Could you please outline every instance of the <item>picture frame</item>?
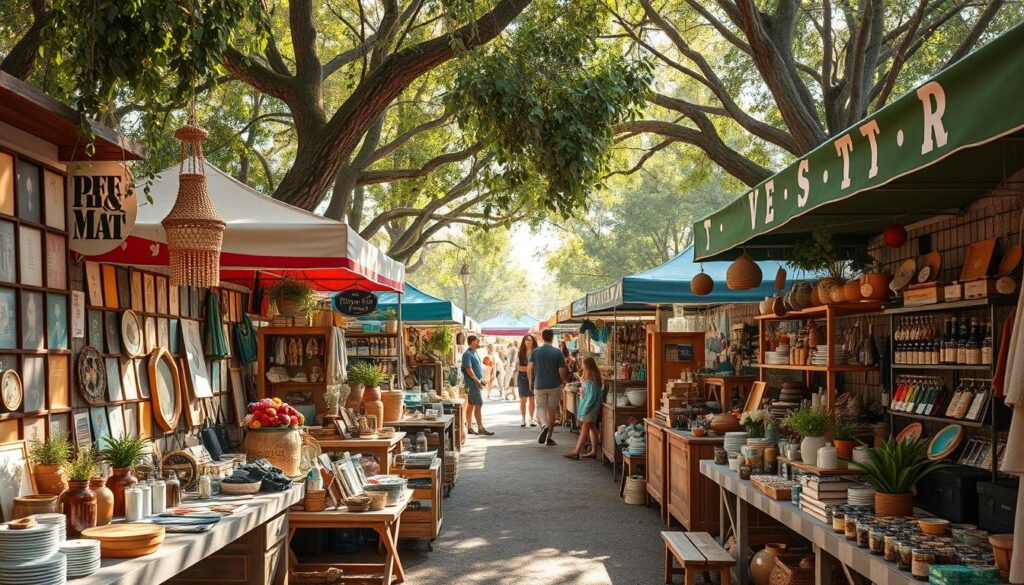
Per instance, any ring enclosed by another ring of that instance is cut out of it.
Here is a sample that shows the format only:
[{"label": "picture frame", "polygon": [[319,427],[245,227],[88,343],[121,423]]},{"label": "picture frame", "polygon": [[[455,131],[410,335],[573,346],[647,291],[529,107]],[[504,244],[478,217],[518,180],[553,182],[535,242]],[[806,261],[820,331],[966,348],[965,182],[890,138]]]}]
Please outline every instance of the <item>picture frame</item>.
[{"label": "picture frame", "polygon": [[90,418],[90,414],[88,410],[77,411],[73,414],[74,434],[74,441],[79,449],[87,449],[91,447],[92,443],[92,439]]},{"label": "picture frame", "polygon": [[138,357],[144,355],[145,341],[141,323],[137,314],[132,310],[126,310],[121,315],[120,331],[121,341],[126,356],[131,357]]},{"label": "picture frame", "polygon": [[30,445],[35,441],[42,441],[46,439],[46,430],[47,422],[46,417],[42,416],[35,417],[27,416],[22,418],[22,438],[27,441]]},{"label": "picture frame", "polygon": [[144,302],[144,311],[147,313],[156,313],[155,278],[153,274],[147,273],[143,273],[143,280]]},{"label": "picture frame", "polygon": [[343,485],[343,489],[346,493],[347,497],[362,495],[364,491],[363,485],[359,481],[352,462],[350,459],[344,459],[335,462],[335,473],[339,475],[342,480]]},{"label": "picture frame", "polygon": [[118,304],[118,308],[123,309],[131,309],[131,285],[129,269],[121,266],[116,266],[116,273]]},{"label": "picture frame", "polygon": [[63,235],[47,232],[46,235],[46,286],[52,289],[67,289],[67,260],[66,239]]},{"label": "picture frame", "polygon": [[11,216],[15,216],[15,174],[14,157],[6,153],[0,152],[0,214]]},{"label": "picture frame", "polygon": [[43,287],[43,243],[41,230],[23,225],[19,229],[19,261],[20,281],[23,285]]},{"label": "picture frame", "polygon": [[317,466],[323,480],[325,490],[332,503],[333,508],[337,509],[340,505],[344,496],[341,490],[340,481],[335,473],[333,464],[328,453],[322,453],[317,459]]},{"label": "picture frame", "polygon": [[103,311],[95,309],[90,309],[87,311],[88,323],[88,344],[102,353],[105,347],[104,340],[105,335],[104,326],[104,320]]},{"label": "picture frame", "polygon": [[356,428],[355,418],[351,410],[343,407],[339,409],[339,415],[349,429]]},{"label": "picture frame", "polygon": [[362,464],[362,454],[354,453],[349,456],[353,466],[356,477],[360,486],[364,486],[368,483]]},{"label": "picture frame", "polygon": [[130,304],[131,304],[130,308],[134,311],[144,311],[144,306],[142,284],[142,273],[136,270],[132,270],[130,274],[131,283]]},{"label": "picture frame", "polygon": [[105,403],[106,399],[106,368],[100,353],[95,347],[85,346],[78,355],[76,366],[78,390],[85,401],[93,406]]},{"label": "picture frame", "polygon": [[28,445],[26,441],[22,440],[0,444],[0,513],[3,519],[13,518],[13,504],[16,497],[38,493],[34,476],[31,472],[30,463],[28,455]]},{"label": "picture frame", "polygon": [[45,369],[46,355],[25,355],[22,359],[22,379],[24,390],[23,412],[40,412],[46,410],[46,376]]},{"label": "picture frame", "polygon": [[229,372],[232,400],[236,421],[239,426],[244,426],[244,420],[248,412],[246,391],[244,385],[244,375],[245,369],[241,367],[232,367]]},{"label": "picture frame", "polygon": [[222,392],[221,381],[221,364],[220,360],[211,360],[210,371],[211,389],[214,396],[218,395]]},{"label": "picture frame", "polygon": [[92,427],[92,436],[97,448],[102,449],[106,447],[107,440],[111,437],[111,433],[108,420],[106,407],[102,406],[94,406],[89,409],[89,416]]},{"label": "picture frame", "polygon": [[47,293],[47,345],[50,350],[63,350],[68,349],[69,340],[68,337],[68,319],[67,298],[64,294]]},{"label": "picture frame", "polygon": [[139,436],[139,403],[128,403],[123,406],[123,415],[125,431],[126,436],[134,438]]},{"label": "picture frame", "polygon": [[121,358],[119,362],[121,373],[121,385],[125,400],[135,401],[139,399],[139,392],[136,368],[134,362],[131,358]]},{"label": "picture frame", "polygon": [[150,316],[145,317],[144,330],[144,346],[146,354],[150,353],[159,347],[156,319],[157,318]]},{"label": "picture frame", "polygon": [[70,399],[68,386],[69,380],[69,356],[65,354],[56,354],[52,353],[47,356],[47,390],[49,394],[49,406],[50,410],[65,408],[69,407],[70,403]]},{"label": "picture frame", "polygon": [[124,415],[122,405],[111,405],[106,407],[108,420],[108,426],[110,430],[110,436],[115,439],[122,439],[126,436],[126,431]]},{"label": "picture frame", "polygon": [[15,225],[12,221],[0,220],[0,282],[12,283],[16,282],[16,264]]},{"label": "picture frame", "polygon": [[118,322],[118,313],[113,311],[107,311],[103,313],[104,315],[104,328],[107,353],[114,354],[118,354],[122,353],[120,324]]},{"label": "picture frame", "polygon": [[40,350],[45,348],[44,337],[45,305],[42,292],[22,290],[22,314],[21,318],[22,348]]},{"label": "picture frame", "polygon": [[170,343],[169,326],[169,320],[165,318],[157,318],[157,345],[160,347],[169,348]]},{"label": "picture frame", "polygon": [[203,340],[199,321],[190,319],[182,319],[181,324],[181,331],[185,357],[189,380],[194,394],[196,398],[209,398],[213,396],[211,383],[208,376],[208,371],[206,367],[203,346]]},{"label": "picture frame", "polygon": [[151,400],[151,385],[149,375],[149,371],[146,358],[131,359],[136,371],[136,379],[138,386],[139,398],[145,400]]},{"label": "picture frame", "polygon": [[182,390],[181,395],[182,409],[185,416],[186,426],[190,428],[201,426],[204,421],[204,414],[202,406],[202,399],[196,396],[188,378],[187,367],[187,363],[185,359],[181,359],[178,364]]},{"label": "picture frame", "polygon": [[349,428],[343,420],[339,418],[335,418],[333,422],[334,427],[338,435],[343,439],[347,439],[351,438],[351,434]]},{"label": "picture frame", "polygon": [[184,395],[178,366],[172,356],[165,349],[158,349],[149,355],[148,372],[148,380],[153,382],[152,396],[153,412],[154,418],[159,427],[165,431],[173,431],[177,426],[183,410]]},{"label": "picture frame", "polygon": [[0,349],[15,349],[18,347],[17,324],[18,305],[16,293],[14,289],[6,288],[0,288]]},{"label": "picture frame", "polygon": [[30,221],[36,223],[42,223],[42,199],[41,195],[42,189],[41,170],[40,166],[19,157],[16,167],[17,171],[17,199],[18,217],[24,221]]},{"label": "picture frame", "polygon": [[83,339],[86,335],[86,325],[85,293],[82,291],[71,291],[71,330],[73,339]]},{"label": "picture frame", "polygon": [[74,440],[71,434],[70,413],[56,413],[50,414],[48,432],[50,438],[57,438],[62,437],[70,441]]},{"label": "picture frame", "polygon": [[116,267],[112,265],[102,264],[102,271],[104,298],[104,306],[109,309],[117,309],[119,303],[117,283],[117,276]]},{"label": "picture frame", "polygon": [[202,314],[199,298],[199,290],[195,287],[189,287],[190,305],[190,316],[195,319],[202,319]]},{"label": "picture frame", "polygon": [[85,261],[86,282],[88,295],[88,305],[94,307],[103,307],[102,278],[100,265],[95,262]]},{"label": "picture frame", "polygon": [[168,314],[168,279],[164,276],[156,276],[156,312],[160,314]]},{"label": "picture frame", "polygon": [[116,357],[106,357],[104,361],[107,383],[107,400],[111,402],[119,402],[124,400],[124,396],[121,383],[120,359]]},{"label": "picture frame", "polygon": [[151,402],[147,401],[142,401],[137,403],[139,420],[138,421],[138,436],[141,438],[151,438],[153,435],[153,407]]},{"label": "picture frame", "polygon": [[[17,412],[20,408],[24,400],[24,388],[20,377],[17,370],[5,367],[0,369],[0,404],[6,412]],[[7,365],[16,366],[16,363]]]},{"label": "picture frame", "polygon": [[65,181],[64,177],[45,168],[43,172],[44,194],[44,206],[45,222],[48,227],[66,232]]},{"label": "picture frame", "polygon": [[190,314],[190,306],[189,308],[190,295],[188,291],[188,287],[181,286],[178,287],[179,295],[179,316],[184,317],[188,317]]},{"label": "picture frame", "polygon": [[171,284],[168,288],[168,315],[177,316],[180,314],[179,287]]}]

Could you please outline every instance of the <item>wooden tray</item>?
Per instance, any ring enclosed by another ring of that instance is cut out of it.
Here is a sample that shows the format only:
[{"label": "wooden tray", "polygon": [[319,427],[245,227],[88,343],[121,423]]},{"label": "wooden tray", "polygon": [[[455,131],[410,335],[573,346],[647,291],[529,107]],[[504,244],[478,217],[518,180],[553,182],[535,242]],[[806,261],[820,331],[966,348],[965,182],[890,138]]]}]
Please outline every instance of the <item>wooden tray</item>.
[{"label": "wooden tray", "polygon": [[769,497],[775,500],[791,500],[792,494],[791,489],[780,488],[767,485],[757,480],[753,479],[750,481],[754,487]]},{"label": "wooden tray", "polygon": [[[857,474],[863,474],[861,470],[851,467],[844,467],[837,469],[822,469],[815,466],[807,465],[800,461],[792,461],[782,457],[778,457],[779,462],[788,464],[807,473],[823,477],[841,476]],[[847,464],[840,462],[841,466]]]}]

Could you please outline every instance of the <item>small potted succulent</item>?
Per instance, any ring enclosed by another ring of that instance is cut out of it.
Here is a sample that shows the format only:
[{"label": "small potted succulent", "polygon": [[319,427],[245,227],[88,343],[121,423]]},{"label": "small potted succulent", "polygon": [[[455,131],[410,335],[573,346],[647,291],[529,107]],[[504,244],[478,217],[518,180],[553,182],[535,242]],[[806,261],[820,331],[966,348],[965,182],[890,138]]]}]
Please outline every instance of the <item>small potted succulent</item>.
[{"label": "small potted succulent", "polygon": [[107,437],[105,441],[105,447],[100,450],[100,459],[110,465],[112,473],[107,480],[106,484],[113,494],[113,517],[125,516],[125,489],[139,482],[132,472],[133,467],[145,458],[147,450],[147,445],[145,440],[135,437],[126,436],[121,438]]},{"label": "small potted succulent", "polygon": [[745,428],[748,433],[748,438],[761,438],[765,437],[766,429],[767,424],[772,420],[772,415],[768,410],[764,409],[748,411],[742,413],[739,420],[740,424]]},{"label": "small potted succulent", "polygon": [[83,530],[97,526],[97,504],[95,495],[89,486],[89,480],[94,474],[96,467],[92,452],[88,449],[79,449],[73,458],[61,464],[68,481],[69,487],[60,497],[61,507],[66,518],[67,532],[68,536],[78,536]]},{"label": "small potted succulent", "polygon": [[854,423],[842,420],[837,420],[833,428],[833,443],[840,458],[848,459],[852,457],[853,448],[858,444],[857,435],[859,427]]},{"label": "small potted succulent", "polygon": [[379,368],[375,365],[367,361],[360,360],[351,364],[348,369],[348,380],[357,387],[362,386],[362,402],[380,400],[380,386],[386,381],[388,376]]},{"label": "small potted succulent", "polygon": [[382,328],[385,333],[397,333],[397,311],[392,308],[388,308],[380,313],[381,320],[383,321]]},{"label": "small potted succulent", "polygon": [[913,512],[914,487],[919,480],[938,469],[946,466],[942,462],[928,460],[927,454],[927,441],[897,441],[893,439],[884,441],[880,447],[866,447],[868,461],[847,460],[849,464],[865,472],[869,483],[875,488],[875,514],[879,516],[911,516]]},{"label": "small potted succulent", "polygon": [[782,426],[798,434],[802,439],[800,446],[801,458],[805,465],[816,465],[818,450],[826,444],[825,436],[830,428],[830,417],[828,412],[821,408],[810,408],[792,412],[783,419]]},{"label": "small potted succulent", "polygon": [[707,433],[708,427],[710,426],[710,422],[705,417],[698,417],[690,422],[690,428],[691,434],[695,437],[704,437]]},{"label": "small potted succulent", "polygon": [[277,310],[281,315],[292,316],[297,315],[306,310],[314,299],[314,289],[307,282],[289,274],[285,274],[281,279],[270,288],[269,295],[276,300]]},{"label": "small potted succulent", "polygon": [[52,437],[45,440],[33,440],[30,444],[29,457],[33,463],[33,472],[38,492],[42,494],[58,496],[66,490],[68,485],[62,467],[70,458],[72,449],[69,441],[63,437]]}]

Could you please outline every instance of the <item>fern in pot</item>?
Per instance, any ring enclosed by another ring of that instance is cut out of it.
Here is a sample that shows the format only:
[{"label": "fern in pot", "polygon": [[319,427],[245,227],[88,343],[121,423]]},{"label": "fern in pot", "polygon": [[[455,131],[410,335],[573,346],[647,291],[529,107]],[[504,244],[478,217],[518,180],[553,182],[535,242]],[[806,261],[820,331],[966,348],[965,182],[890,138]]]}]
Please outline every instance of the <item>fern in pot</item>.
[{"label": "fern in pot", "polygon": [[276,304],[279,314],[287,316],[295,316],[307,310],[311,302],[315,303],[314,290],[307,282],[286,273],[281,279],[270,288],[269,295],[276,300]]},{"label": "fern in pot", "polygon": [[59,496],[67,487],[67,481],[62,467],[70,458],[72,449],[69,441],[64,437],[52,437],[45,440],[34,440],[30,442],[29,458],[33,463],[32,470],[39,494]]},{"label": "fern in pot", "polygon": [[825,436],[830,427],[830,417],[828,412],[821,408],[811,408],[792,412],[783,419],[781,426],[796,433],[802,438],[800,446],[801,458],[804,464],[813,466],[817,465],[817,458],[818,450],[826,444]]},{"label": "fern in pot", "polygon": [[356,361],[348,367],[348,381],[358,387],[362,386],[362,400],[363,402],[380,400],[380,387],[388,376],[375,365],[366,361]]},{"label": "fern in pot", "polygon": [[886,441],[879,447],[866,447],[868,458],[865,462],[848,460],[849,464],[863,471],[875,489],[875,514],[879,516],[909,516],[913,514],[914,485],[924,477],[945,466],[942,462],[928,460],[927,455],[927,443],[923,441],[899,441],[892,439]]},{"label": "fern in pot", "polygon": [[112,469],[111,475],[107,480],[106,484],[113,494],[114,501],[113,510],[113,517],[125,516],[125,489],[137,483],[137,479],[132,472],[132,468],[145,458],[147,447],[145,440],[135,437],[126,436],[121,438],[108,437],[104,440],[105,446],[100,452],[100,459],[109,464]]}]

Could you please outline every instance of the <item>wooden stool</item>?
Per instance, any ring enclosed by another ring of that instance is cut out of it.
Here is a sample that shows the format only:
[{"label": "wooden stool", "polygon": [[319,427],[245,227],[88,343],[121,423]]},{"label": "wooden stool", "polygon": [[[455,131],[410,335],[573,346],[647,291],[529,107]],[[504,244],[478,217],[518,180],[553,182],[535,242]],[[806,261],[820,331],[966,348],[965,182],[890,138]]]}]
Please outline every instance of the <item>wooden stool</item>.
[{"label": "wooden stool", "polygon": [[[736,564],[736,560],[706,532],[661,531],[661,536],[665,544],[664,563],[664,575],[665,583],[672,583],[672,576],[683,572],[685,585],[694,585],[697,571],[702,571],[708,576],[712,570],[719,571],[720,585],[730,585],[730,568]],[[682,569],[676,569],[673,565],[673,557]],[[710,579],[706,577],[705,581],[710,584]]]},{"label": "wooden stool", "polygon": [[620,479],[620,497],[623,497],[626,477],[635,474],[639,474],[641,466],[646,474],[646,457],[631,456],[623,452],[622,469]]}]

